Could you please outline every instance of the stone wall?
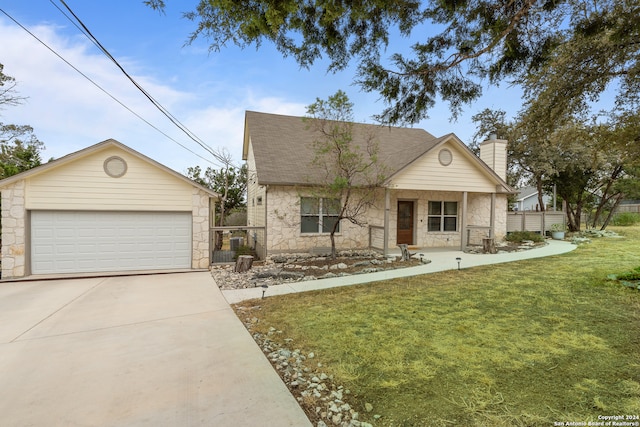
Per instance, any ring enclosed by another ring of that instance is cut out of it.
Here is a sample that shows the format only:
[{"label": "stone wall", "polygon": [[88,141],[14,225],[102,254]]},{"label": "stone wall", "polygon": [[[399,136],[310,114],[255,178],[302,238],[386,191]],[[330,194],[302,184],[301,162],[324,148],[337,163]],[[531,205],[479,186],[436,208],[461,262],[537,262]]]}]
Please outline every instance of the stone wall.
[{"label": "stone wall", "polygon": [[209,233],[210,225],[210,214],[211,210],[210,203],[210,196],[203,190],[194,187],[192,191],[193,206],[192,215],[192,268],[199,269],[208,268],[210,263],[210,237]]},{"label": "stone wall", "polygon": [[[268,253],[306,252],[319,248],[331,248],[329,233],[315,234],[302,234],[300,228],[300,197],[313,195],[313,191],[292,187],[270,187],[267,195]],[[368,248],[368,227],[355,225],[347,221],[341,221],[341,231],[335,235],[337,250],[356,249]]]},{"label": "stone wall", "polygon": [[[269,253],[307,251],[315,248],[330,247],[329,234],[301,234],[300,229],[300,215],[299,200],[304,190],[294,188],[270,187],[268,194],[268,226]],[[392,190],[390,196],[389,229],[389,248],[396,248],[397,205],[399,200],[414,201],[415,225],[415,245],[422,247],[460,247],[462,231],[460,227],[462,223],[460,216],[458,230],[454,232],[429,232],[427,228],[428,208],[428,201],[458,201],[458,214],[462,214],[462,193],[454,192],[406,190]],[[488,234],[490,223],[491,194],[477,193],[468,193],[466,226],[482,227],[472,230],[472,240],[480,240]],[[336,236],[336,248],[341,249],[357,249],[369,247],[369,228],[356,226],[344,220],[341,224],[341,233]],[[501,240],[506,234],[507,204],[506,195],[496,195],[495,232],[496,239]],[[375,206],[367,210],[366,221],[367,225],[384,227],[384,189],[377,194]]]},{"label": "stone wall", "polygon": [[21,180],[13,184],[2,190],[2,279],[21,277],[26,274],[26,253],[25,237],[26,221],[25,217],[26,213],[25,208],[25,181]]}]

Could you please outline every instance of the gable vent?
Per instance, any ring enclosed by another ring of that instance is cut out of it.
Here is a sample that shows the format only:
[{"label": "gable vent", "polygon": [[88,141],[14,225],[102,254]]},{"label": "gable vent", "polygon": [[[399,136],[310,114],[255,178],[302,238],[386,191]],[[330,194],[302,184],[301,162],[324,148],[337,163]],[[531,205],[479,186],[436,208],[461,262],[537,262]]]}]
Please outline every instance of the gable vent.
[{"label": "gable vent", "polygon": [[122,177],[127,171],[127,164],[123,158],[117,156],[113,156],[108,158],[104,162],[103,167],[106,174],[111,177],[116,178]]},{"label": "gable vent", "polygon": [[452,154],[450,150],[446,149],[441,149],[438,155],[438,158],[441,165],[446,166],[450,165],[452,161]]}]

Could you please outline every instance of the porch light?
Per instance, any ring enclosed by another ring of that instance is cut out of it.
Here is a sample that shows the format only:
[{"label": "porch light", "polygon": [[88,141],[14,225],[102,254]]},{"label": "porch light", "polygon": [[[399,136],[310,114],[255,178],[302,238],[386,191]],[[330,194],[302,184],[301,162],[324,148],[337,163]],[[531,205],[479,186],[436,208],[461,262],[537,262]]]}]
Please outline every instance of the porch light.
[{"label": "porch light", "polygon": [[268,288],[268,285],[264,284],[266,285],[261,285],[262,289],[263,288],[262,292],[262,296],[261,299],[264,299],[265,297],[265,293]]},{"label": "porch light", "polygon": [[461,258],[462,257],[456,257],[456,259],[458,266],[458,270],[460,270]]}]

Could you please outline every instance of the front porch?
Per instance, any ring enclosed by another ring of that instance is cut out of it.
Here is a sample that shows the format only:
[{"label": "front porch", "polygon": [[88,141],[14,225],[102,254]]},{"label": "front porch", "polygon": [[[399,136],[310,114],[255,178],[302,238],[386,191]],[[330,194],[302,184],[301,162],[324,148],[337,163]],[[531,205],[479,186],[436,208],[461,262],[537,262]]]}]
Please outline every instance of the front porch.
[{"label": "front porch", "polygon": [[506,193],[453,192],[386,189],[384,195],[384,208],[371,213],[369,224],[369,246],[386,254],[393,254],[399,244],[406,244],[412,248],[427,250],[439,248],[464,250],[468,245],[482,245],[483,239],[490,238],[502,239],[506,234],[507,202]]}]

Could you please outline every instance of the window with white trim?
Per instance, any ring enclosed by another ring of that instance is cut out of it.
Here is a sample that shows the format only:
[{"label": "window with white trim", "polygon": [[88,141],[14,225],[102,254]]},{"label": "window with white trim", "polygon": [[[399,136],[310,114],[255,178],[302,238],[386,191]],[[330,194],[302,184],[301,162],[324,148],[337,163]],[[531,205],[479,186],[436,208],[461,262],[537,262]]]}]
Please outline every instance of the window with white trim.
[{"label": "window with white trim", "polygon": [[436,201],[429,201],[428,206],[428,232],[453,232],[457,231],[458,219],[458,202]]},{"label": "window with white trim", "polygon": [[[330,233],[338,219],[340,208],[340,200],[327,198],[301,197],[300,205],[301,219],[301,233]],[[337,232],[340,232],[340,224],[338,224]]]}]

